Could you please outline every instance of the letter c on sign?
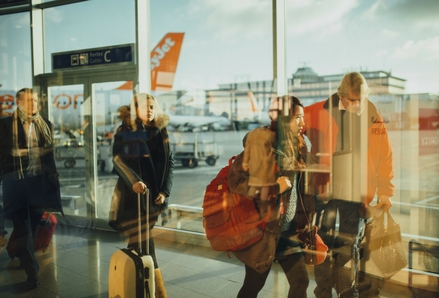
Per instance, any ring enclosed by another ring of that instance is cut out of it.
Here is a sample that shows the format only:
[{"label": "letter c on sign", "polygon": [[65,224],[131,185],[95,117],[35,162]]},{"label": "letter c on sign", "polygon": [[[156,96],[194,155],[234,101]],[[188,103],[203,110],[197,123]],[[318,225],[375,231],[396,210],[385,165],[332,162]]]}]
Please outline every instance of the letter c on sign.
[{"label": "letter c on sign", "polygon": [[107,54],[111,53],[109,52],[111,51],[106,51],[104,55],[104,59],[106,62],[110,62],[112,60],[107,58]]}]

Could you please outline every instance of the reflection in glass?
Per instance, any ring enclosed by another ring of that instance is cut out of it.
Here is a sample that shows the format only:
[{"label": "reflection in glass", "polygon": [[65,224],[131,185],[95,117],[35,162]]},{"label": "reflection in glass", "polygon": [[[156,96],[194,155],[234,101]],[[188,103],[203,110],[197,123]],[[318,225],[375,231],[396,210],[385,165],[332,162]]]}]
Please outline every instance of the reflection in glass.
[{"label": "reflection in glass", "polygon": [[85,165],[84,138],[82,128],[85,112],[86,108],[84,102],[84,85],[65,85],[65,86],[48,87],[49,117],[54,125],[55,149],[55,156],[57,168],[60,176],[61,197],[65,214],[86,216],[87,205],[91,205],[89,197],[85,195],[84,187]]},{"label": "reflection in glass", "polygon": [[[126,1],[110,0],[95,0],[91,1],[84,1],[63,6],[44,9],[45,60],[45,64],[46,72],[52,72],[51,59],[51,54],[54,53],[118,45],[135,43],[135,28],[134,5],[135,1],[131,0]],[[105,7],[105,17],[98,17],[102,12]],[[124,20],[123,22],[116,20]]]},{"label": "reflection in glass", "polygon": [[[113,172],[112,148],[113,137],[116,130],[122,121],[118,118],[118,107],[129,104],[133,94],[132,89],[126,86],[132,86],[132,81],[120,81],[118,82],[109,82],[92,84],[92,91],[94,124],[96,137],[96,155],[93,163],[97,165],[96,174],[94,177],[98,177],[96,185],[95,199],[96,209],[96,216],[101,219],[108,220],[111,199],[114,187],[116,185],[117,177]],[[89,148],[89,155],[93,152]]]}]

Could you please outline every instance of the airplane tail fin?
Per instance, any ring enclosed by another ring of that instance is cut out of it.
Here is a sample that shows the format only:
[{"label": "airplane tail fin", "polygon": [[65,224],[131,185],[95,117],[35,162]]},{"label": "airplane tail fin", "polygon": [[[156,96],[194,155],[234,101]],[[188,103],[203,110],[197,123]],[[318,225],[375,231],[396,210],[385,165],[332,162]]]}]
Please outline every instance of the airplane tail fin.
[{"label": "airplane tail fin", "polygon": [[248,96],[250,103],[251,111],[254,113],[259,113],[260,111],[259,106],[258,106],[256,98],[253,92],[252,91],[248,91]]},{"label": "airplane tail fin", "polygon": [[120,86],[115,89],[116,90],[133,90],[133,82],[131,81],[127,81],[125,82]]},{"label": "airplane tail fin", "polygon": [[176,71],[180,53],[184,35],[184,33],[167,33],[152,51],[150,55],[151,59],[151,91],[170,91],[172,88]]},{"label": "airplane tail fin", "polygon": [[[173,84],[178,62],[184,35],[184,33],[167,33],[150,53],[151,61],[151,91],[168,91],[172,90]],[[133,81],[127,81],[117,88],[115,90],[133,90]]]}]

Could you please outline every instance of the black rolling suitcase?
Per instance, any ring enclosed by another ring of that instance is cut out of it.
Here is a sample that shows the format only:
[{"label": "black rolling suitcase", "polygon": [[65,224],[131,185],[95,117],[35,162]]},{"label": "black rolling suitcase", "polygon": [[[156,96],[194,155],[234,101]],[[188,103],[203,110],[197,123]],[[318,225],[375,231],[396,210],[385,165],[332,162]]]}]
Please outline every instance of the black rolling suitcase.
[{"label": "black rolling suitcase", "polygon": [[142,241],[141,240],[141,194],[138,194],[138,215],[139,250],[127,248],[117,250],[112,256],[110,261],[108,282],[109,286],[109,297],[129,298],[134,297],[138,298],[143,297],[155,297],[154,270],[154,265],[152,257],[149,254],[149,201],[149,191],[147,188],[146,193],[146,240],[146,252],[142,252],[141,245]]}]

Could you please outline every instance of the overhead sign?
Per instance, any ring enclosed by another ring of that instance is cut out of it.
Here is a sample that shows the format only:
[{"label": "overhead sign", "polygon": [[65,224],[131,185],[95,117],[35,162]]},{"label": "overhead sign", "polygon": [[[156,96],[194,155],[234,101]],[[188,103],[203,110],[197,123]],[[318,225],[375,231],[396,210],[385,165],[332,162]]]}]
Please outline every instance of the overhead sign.
[{"label": "overhead sign", "polygon": [[98,66],[121,64],[132,64],[134,61],[134,47],[133,43],[128,45],[123,45],[101,48],[87,49],[69,52],[55,53],[52,54],[52,71],[64,69],[68,69]]},{"label": "overhead sign", "polygon": [[31,0],[0,0],[0,7],[4,7],[17,5],[29,4],[29,1]]}]

